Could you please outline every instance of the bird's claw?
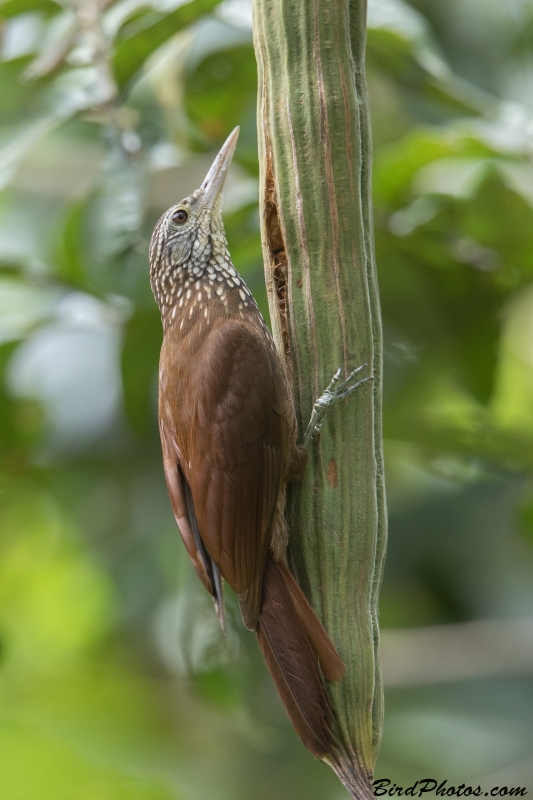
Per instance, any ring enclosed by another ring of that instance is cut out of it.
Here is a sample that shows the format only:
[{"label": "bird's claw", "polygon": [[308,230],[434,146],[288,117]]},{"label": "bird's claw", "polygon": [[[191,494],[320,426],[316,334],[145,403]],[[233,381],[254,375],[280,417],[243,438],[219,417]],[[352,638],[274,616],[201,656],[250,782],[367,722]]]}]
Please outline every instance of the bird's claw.
[{"label": "bird's claw", "polygon": [[310,444],[312,439],[320,432],[326,412],[331,407],[341,400],[346,398],[362,385],[373,380],[375,376],[370,376],[357,381],[353,385],[349,385],[353,378],[365,368],[368,364],[364,364],[354,369],[345,380],[341,381],[341,367],[337,370],[324,392],[314,403],[311,417],[302,441],[302,446],[307,448]]}]

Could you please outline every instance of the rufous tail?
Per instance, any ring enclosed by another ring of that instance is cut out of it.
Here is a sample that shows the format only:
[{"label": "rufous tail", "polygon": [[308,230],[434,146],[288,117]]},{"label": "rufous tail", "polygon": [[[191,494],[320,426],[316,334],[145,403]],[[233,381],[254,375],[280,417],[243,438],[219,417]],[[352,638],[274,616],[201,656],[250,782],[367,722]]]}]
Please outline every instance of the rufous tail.
[{"label": "rufous tail", "polygon": [[325,630],[313,611],[296,581],[285,564],[276,561],[269,554],[264,574],[262,604],[256,634],[265,660],[290,719],[304,744],[317,757],[322,758],[331,753],[335,747],[335,740],[331,730],[332,716],[331,704],[325,688],[324,678],[333,681],[339,680],[344,672],[344,665]]}]

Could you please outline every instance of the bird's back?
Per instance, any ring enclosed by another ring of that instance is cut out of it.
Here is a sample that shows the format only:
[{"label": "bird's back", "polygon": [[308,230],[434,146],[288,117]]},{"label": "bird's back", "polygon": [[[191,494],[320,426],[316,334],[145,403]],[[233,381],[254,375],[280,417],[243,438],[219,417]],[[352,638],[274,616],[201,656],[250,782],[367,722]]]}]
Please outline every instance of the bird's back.
[{"label": "bird's back", "polygon": [[254,627],[259,612],[263,569],[272,537],[274,519],[280,493],[284,490],[294,442],[294,426],[286,379],[276,350],[260,319],[249,315],[217,313],[211,305],[209,318],[199,308],[186,315],[187,325],[171,324],[166,327],[160,362],[160,421],[174,441],[182,473],[191,490],[200,533],[207,549],[224,578],[242,598],[249,626]]}]

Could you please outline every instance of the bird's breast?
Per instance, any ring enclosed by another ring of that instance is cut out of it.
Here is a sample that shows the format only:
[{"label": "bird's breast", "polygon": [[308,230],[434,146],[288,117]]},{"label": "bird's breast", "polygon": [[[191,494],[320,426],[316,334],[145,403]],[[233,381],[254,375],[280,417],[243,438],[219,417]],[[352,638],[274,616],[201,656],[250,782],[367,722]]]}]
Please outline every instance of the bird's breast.
[{"label": "bird's breast", "polygon": [[221,319],[236,319],[258,326],[268,333],[266,326],[253,297],[243,280],[237,274],[232,266],[233,275],[220,271],[206,272],[195,280],[191,277],[173,284],[165,293],[168,302],[161,309],[165,335],[171,331],[174,336],[185,337],[194,329],[195,336],[205,336],[216,322]]},{"label": "bird's breast", "polygon": [[251,294],[240,287],[223,287],[219,284],[197,282],[185,288],[165,314],[163,343],[161,352],[159,380],[160,393],[176,398],[176,393],[182,395],[190,386],[192,378],[211,358],[211,348],[209,344],[213,336],[220,337],[229,322],[234,321],[246,327],[268,347],[274,347],[270,334]]}]

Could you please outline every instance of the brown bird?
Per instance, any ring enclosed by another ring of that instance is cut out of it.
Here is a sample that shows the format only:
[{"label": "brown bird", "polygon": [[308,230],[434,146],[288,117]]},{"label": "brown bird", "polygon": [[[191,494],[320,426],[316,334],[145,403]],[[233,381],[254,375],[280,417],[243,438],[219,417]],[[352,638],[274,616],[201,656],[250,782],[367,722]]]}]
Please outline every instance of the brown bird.
[{"label": "brown bird", "polygon": [[[306,451],[296,443],[297,429],[293,401],[285,370],[272,338],[251,293],[231,263],[221,213],[221,193],[238,138],[238,127],[227,139],[200,188],[164,214],[155,227],[150,246],[150,276],[153,293],[160,308],[164,333],[159,370],[159,421],[166,481],[177,525],[198,576],[212,596],[221,625],[225,629],[222,577],[238,595],[244,625],[256,634],[266,662],[292,723],[305,745],[316,756],[324,758],[336,748],[331,728],[332,714],[324,680],[340,680],[345,666],[286,563],[287,531],[284,515],[286,483],[305,466]],[[354,373],[339,386],[339,372],[316,405],[307,438],[320,428],[320,417],[327,406],[353,391],[359,384],[346,388]]]}]

